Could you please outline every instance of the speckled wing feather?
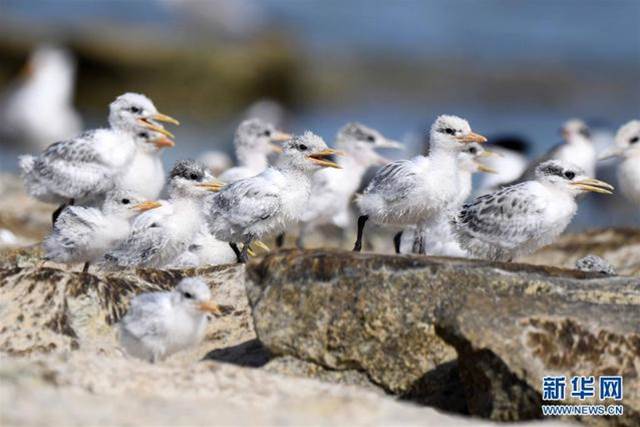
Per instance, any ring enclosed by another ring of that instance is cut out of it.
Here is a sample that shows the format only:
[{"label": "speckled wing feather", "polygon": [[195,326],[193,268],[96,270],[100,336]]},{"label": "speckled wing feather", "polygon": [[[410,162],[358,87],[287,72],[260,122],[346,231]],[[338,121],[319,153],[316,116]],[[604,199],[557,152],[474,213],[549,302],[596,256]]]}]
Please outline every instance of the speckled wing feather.
[{"label": "speckled wing feather", "polygon": [[388,164],[381,168],[374,176],[369,184],[366,188],[364,194],[374,192],[383,196],[385,200],[391,202],[405,198],[410,192],[414,188],[414,184],[418,174],[415,165],[409,160],[400,160]]},{"label": "speckled wing feather", "polygon": [[267,180],[259,176],[238,181],[225,188],[209,200],[210,210],[213,218],[220,216],[224,217],[229,226],[235,229],[244,229],[262,220],[267,219],[277,213],[281,203],[278,188]]},{"label": "speckled wing feather", "polygon": [[54,225],[52,232],[43,243],[46,258],[52,260],[59,262],[72,262],[77,255],[91,244],[91,240],[95,230],[100,226],[104,219],[102,212],[96,208],[91,208],[72,206],[66,208],[60,215]]},{"label": "speckled wing feather", "polygon": [[144,213],[138,216],[132,223],[129,236],[118,245],[118,247],[106,254],[105,258],[109,263],[124,267],[147,265],[155,265],[156,258],[162,253],[169,240],[162,226],[163,218],[173,215],[173,206],[170,204],[166,204],[161,207]]},{"label": "speckled wing feather", "polygon": [[102,161],[92,146],[95,142],[96,131],[90,131],[75,139],[57,142],[49,146],[41,155],[34,158],[31,169],[28,173],[31,178],[35,178],[38,182],[57,194],[66,198],[82,198],[89,194],[100,193],[106,191],[111,187],[113,170]]},{"label": "speckled wing feather", "polygon": [[465,240],[475,238],[487,243],[498,245],[505,248],[515,247],[537,236],[540,232],[540,226],[544,209],[544,200],[532,196],[531,192],[525,191],[529,183],[524,183],[505,188],[494,193],[478,197],[473,203],[464,205],[453,221],[454,228],[464,244]]}]

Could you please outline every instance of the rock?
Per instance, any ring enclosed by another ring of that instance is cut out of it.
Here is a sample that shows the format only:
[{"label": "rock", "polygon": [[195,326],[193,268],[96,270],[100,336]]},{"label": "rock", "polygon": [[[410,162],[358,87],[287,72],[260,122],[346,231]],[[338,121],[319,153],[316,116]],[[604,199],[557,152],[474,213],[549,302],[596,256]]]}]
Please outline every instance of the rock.
[{"label": "rock", "polygon": [[0,351],[13,355],[74,350],[80,348],[98,348],[107,353],[115,352],[117,348],[114,325],[126,311],[130,299],[138,293],[171,289],[182,277],[200,276],[210,285],[214,300],[224,308],[224,315],[212,319],[207,330],[206,345],[194,350],[190,357],[197,356],[196,361],[212,349],[225,347],[254,338],[253,330],[244,289],[244,266],[230,265],[186,270],[132,270],[115,273],[97,274],[65,271],[55,268],[16,267],[0,269]]},{"label": "rock", "polygon": [[[628,425],[640,423],[640,279],[631,277],[603,277],[599,274],[548,267],[467,260],[410,256],[390,256],[334,251],[293,251],[272,253],[261,262],[252,265],[247,273],[247,289],[259,340],[276,356],[288,356],[332,370],[360,371],[374,383],[391,393],[427,402],[439,402],[437,407],[498,420],[527,420],[541,417],[541,382],[544,375],[623,375],[625,417],[610,417],[603,421]],[[604,420],[586,419],[590,423]]]},{"label": "rock", "polygon": [[593,230],[577,234],[569,234],[562,236],[553,244],[539,250],[533,254],[518,260],[519,261],[533,264],[546,265],[568,268],[574,268],[577,260],[588,255],[595,255],[604,259],[614,267],[618,274],[640,276],[640,229],[624,228],[609,228],[611,229]]},{"label": "rock", "polygon": [[605,275],[612,276],[616,275],[615,269],[605,260],[595,255],[588,255],[584,257],[577,260],[575,265],[578,270],[589,272],[593,272],[600,273]]}]

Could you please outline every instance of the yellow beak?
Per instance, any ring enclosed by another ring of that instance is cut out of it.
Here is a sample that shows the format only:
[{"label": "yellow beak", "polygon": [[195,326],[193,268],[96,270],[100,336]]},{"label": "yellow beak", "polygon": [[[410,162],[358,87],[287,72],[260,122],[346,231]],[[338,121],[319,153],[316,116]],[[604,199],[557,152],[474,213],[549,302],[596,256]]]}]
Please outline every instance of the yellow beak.
[{"label": "yellow beak", "polygon": [[205,183],[197,184],[196,183],[196,187],[202,188],[208,191],[215,192],[219,192],[225,185],[224,183],[217,181],[214,181]]},{"label": "yellow beak", "polygon": [[468,143],[472,142],[481,143],[487,142],[487,138],[479,134],[472,132],[468,134],[463,136],[457,137],[458,140],[463,143]]},{"label": "yellow beak", "polygon": [[504,157],[503,154],[493,151],[487,150],[485,149],[479,157]]},{"label": "yellow beak", "polygon": [[607,183],[603,181],[591,178],[587,178],[580,181],[573,182],[572,185],[576,186],[586,191],[588,191],[606,194],[613,194],[614,187]]},{"label": "yellow beak", "polygon": [[150,143],[154,144],[157,148],[170,148],[175,146],[175,142],[167,137],[163,136],[160,137],[150,141]]},{"label": "yellow beak", "polygon": [[278,131],[275,131],[271,136],[271,141],[274,142],[282,142],[287,141],[293,138],[293,135],[286,133]]},{"label": "yellow beak", "polygon": [[138,123],[139,123],[148,129],[152,130],[152,131],[160,133],[166,136],[172,138],[176,138],[173,134],[162,127],[150,122],[146,119],[145,118],[142,118],[138,119]]},{"label": "yellow beak", "polygon": [[325,167],[329,167],[341,169],[342,167],[336,163],[332,161],[327,159],[328,157],[336,155],[340,155],[341,156],[345,154],[343,151],[336,150],[327,148],[328,149],[308,155],[307,158],[312,162],[318,165]]},{"label": "yellow beak", "polygon": [[494,169],[478,162],[476,162],[478,170],[478,171],[486,173],[497,174],[498,172]]},{"label": "yellow beak", "polygon": [[152,116],[152,119],[159,121],[173,124],[177,126],[181,123],[177,120],[167,115],[161,113],[157,113]]},{"label": "yellow beak", "polygon": [[204,312],[208,312],[220,315],[223,313],[220,310],[219,306],[212,301],[203,301],[205,302],[201,302],[198,306],[198,309]]},{"label": "yellow beak", "polygon": [[141,203],[138,204],[133,206],[132,208],[140,212],[142,212],[150,210],[161,207],[163,205],[159,202],[155,201],[150,201]]}]

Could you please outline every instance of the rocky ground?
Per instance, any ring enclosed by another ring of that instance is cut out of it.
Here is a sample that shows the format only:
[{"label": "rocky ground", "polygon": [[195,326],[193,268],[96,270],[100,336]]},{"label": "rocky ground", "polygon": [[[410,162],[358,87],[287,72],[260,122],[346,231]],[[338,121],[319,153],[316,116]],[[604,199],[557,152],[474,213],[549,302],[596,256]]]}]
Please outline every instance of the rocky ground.
[{"label": "rocky ground", "polygon": [[[79,267],[40,263],[37,242],[47,230],[50,208],[22,198],[10,181],[0,186],[0,227],[16,237],[0,251],[0,419],[1,425],[352,425],[495,425],[507,422],[640,426],[640,230],[606,230],[567,237],[519,263],[507,264],[455,259],[353,253],[341,250],[282,250],[252,261],[247,267],[234,265],[184,270],[139,270],[80,273]],[[118,347],[114,328],[133,295],[146,291],[171,289],[183,276],[202,276],[223,309],[210,323],[202,345],[154,365],[129,358]],[[541,376],[558,375],[622,375],[624,379],[624,417],[541,420]],[[571,270],[575,260],[587,254],[599,255],[612,264],[619,276]]]}]

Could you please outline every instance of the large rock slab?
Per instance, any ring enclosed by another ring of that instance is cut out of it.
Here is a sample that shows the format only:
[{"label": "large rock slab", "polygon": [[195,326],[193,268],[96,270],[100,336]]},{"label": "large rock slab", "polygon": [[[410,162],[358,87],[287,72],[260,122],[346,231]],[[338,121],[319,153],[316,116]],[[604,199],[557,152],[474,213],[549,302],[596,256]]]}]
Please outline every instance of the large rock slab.
[{"label": "large rock slab", "polygon": [[542,376],[547,375],[623,375],[625,382],[625,417],[603,420],[628,426],[640,422],[640,279],[633,277],[604,277],[598,274],[519,264],[492,263],[468,260],[406,256],[383,256],[334,251],[286,251],[268,256],[248,270],[247,285],[257,338],[275,355],[287,355],[331,369],[362,371],[374,383],[394,394],[411,397],[440,407],[499,420],[518,420],[540,418]]}]

